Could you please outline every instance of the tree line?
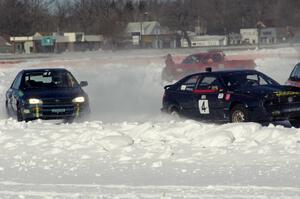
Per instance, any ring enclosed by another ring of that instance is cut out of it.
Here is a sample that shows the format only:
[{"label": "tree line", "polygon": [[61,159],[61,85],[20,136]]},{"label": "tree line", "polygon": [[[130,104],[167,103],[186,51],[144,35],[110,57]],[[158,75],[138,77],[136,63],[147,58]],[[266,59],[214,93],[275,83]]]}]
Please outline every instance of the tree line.
[{"label": "tree line", "polygon": [[16,36],[27,36],[32,35],[36,32],[84,32],[88,34],[101,34],[109,38],[116,38],[122,36],[128,22],[153,21],[159,21],[162,26],[166,26],[171,30],[181,30],[184,34],[188,31],[194,31],[195,26],[201,24],[205,26],[208,34],[227,34],[231,32],[239,32],[239,28],[251,28],[255,27],[258,21],[262,21],[266,26],[275,27],[300,26],[300,0],[191,0],[0,0],[0,34],[4,34]]}]

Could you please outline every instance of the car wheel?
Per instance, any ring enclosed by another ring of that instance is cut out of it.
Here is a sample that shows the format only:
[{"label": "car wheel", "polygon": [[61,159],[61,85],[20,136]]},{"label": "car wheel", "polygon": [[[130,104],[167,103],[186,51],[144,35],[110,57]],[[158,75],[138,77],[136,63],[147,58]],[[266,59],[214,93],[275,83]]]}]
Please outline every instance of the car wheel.
[{"label": "car wheel", "polygon": [[181,118],[180,117],[180,116],[179,112],[177,108],[174,107],[170,109],[169,114],[173,117],[177,119]]},{"label": "car wheel", "polygon": [[295,117],[297,118],[291,118],[289,121],[292,126],[296,128],[300,128],[300,117]]},{"label": "car wheel", "polygon": [[20,108],[18,108],[17,111],[17,121],[21,122],[21,121],[25,120],[24,119],[21,112]]},{"label": "car wheel", "polygon": [[230,122],[235,123],[248,122],[249,120],[248,112],[246,108],[242,105],[238,104],[240,105],[235,105],[231,110],[230,118]]},{"label": "car wheel", "polygon": [[6,113],[8,117],[11,117],[12,115],[8,107],[8,102],[7,99],[5,103]]},{"label": "car wheel", "polygon": [[63,121],[63,123],[69,123],[70,124],[74,122],[75,118],[73,117],[68,117],[70,118],[65,118]]}]

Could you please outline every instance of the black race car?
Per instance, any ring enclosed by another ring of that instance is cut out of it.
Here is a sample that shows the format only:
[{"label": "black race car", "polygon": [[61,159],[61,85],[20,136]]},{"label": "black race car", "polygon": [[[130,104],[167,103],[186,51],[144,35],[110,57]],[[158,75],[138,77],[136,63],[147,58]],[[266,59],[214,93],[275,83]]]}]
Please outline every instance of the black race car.
[{"label": "black race car", "polygon": [[56,68],[54,69],[38,69],[24,70],[18,73],[10,88],[6,93],[6,108],[8,116],[16,116],[18,121],[40,119],[63,119],[70,122],[77,118],[81,118],[90,112],[88,95],[80,88],[88,84],[85,80],[79,84],[73,76],[68,70]]},{"label": "black race car", "polygon": [[236,70],[232,71],[221,71],[197,73],[188,76],[180,80],[176,84],[165,86],[165,91],[163,99],[163,107],[161,111],[176,115],[189,117],[201,120],[229,122],[268,122],[284,120],[289,120],[292,126],[296,127],[300,127],[300,89],[296,87],[281,85],[274,80],[260,72],[253,70]]}]

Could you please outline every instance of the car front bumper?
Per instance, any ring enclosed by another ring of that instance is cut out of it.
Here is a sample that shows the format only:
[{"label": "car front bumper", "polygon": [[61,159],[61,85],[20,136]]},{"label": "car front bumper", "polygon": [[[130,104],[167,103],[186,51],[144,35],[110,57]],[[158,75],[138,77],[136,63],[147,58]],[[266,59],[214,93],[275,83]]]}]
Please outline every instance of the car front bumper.
[{"label": "car front bumper", "polygon": [[48,119],[65,119],[76,118],[80,118],[89,113],[90,113],[90,109],[88,104],[82,103],[84,104],[78,104],[58,105],[26,105],[22,108],[21,109],[22,118],[25,120],[43,119],[47,120]]},{"label": "car front bumper", "polygon": [[250,115],[251,121],[277,121],[288,120],[292,118],[300,117],[300,108],[299,104],[285,104],[276,106],[272,107],[266,108],[259,107],[255,108],[251,111],[250,110]]}]

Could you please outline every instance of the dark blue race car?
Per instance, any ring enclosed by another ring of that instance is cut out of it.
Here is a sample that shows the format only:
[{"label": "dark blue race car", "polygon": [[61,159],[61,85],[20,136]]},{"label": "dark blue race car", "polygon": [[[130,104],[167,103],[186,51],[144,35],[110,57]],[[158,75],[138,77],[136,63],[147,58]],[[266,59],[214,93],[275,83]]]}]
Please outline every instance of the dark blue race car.
[{"label": "dark blue race car", "polygon": [[296,127],[300,127],[300,89],[292,86],[282,86],[274,80],[260,72],[253,70],[236,70],[234,71],[220,71],[199,73],[190,75],[184,78],[172,85],[165,86],[165,91],[163,99],[163,106],[162,111],[172,114],[189,117],[201,120],[229,122],[268,122],[284,120],[289,120],[292,126]]},{"label": "dark blue race car", "polygon": [[18,73],[10,88],[6,93],[6,108],[8,116],[16,116],[18,121],[40,119],[63,119],[70,122],[77,118],[81,118],[90,112],[88,95],[80,88],[89,84],[85,81],[78,83],[71,73],[65,69],[57,69],[40,69],[24,70]]}]

